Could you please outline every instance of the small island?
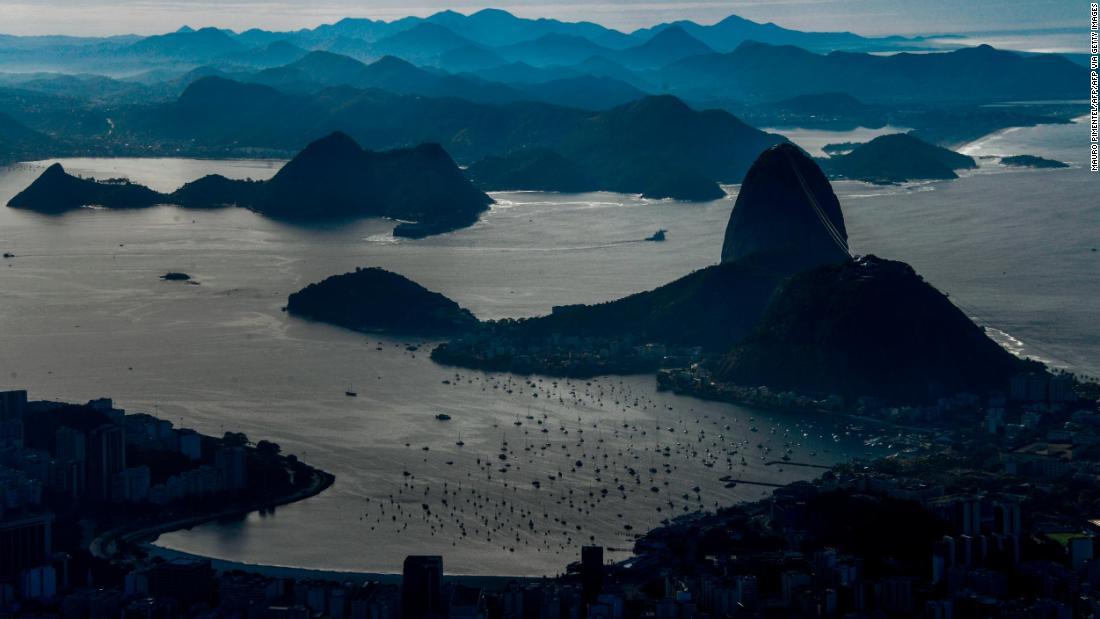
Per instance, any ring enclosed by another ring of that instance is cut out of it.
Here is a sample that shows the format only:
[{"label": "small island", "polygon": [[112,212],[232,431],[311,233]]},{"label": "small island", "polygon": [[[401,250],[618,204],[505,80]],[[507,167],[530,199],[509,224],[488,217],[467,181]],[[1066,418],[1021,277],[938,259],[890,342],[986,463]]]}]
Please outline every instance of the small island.
[{"label": "small island", "polygon": [[958,178],[956,170],[977,168],[974,158],[944,148],[927,143],[910,134],[891,134],[877,137],[866,143],[855,146],[850,152],[819,160],[820,164],[831,177],[848,179],[883,184],[898,183],[917,180],[946,180]]},{"label": "small island", "polygon": [[379,268],[367,268],[327,278],[290,295],[286,309],[292,315],[365,332],[386,332],[402,335],[431,336],[455,335],[475,328],[479,322],[473,314],[442,294],[433,292],[402,276]]},{"label": "small island", "polygon": [[1001,157],[1000,162],[1002,165],[1016,167],[1026,167],[1044,169],[1051,169],[1068,168],[1069,165],[1060,161],[1026,154],[1020,155]]},{"label": "small island", "polygon": [[168,272],[159,278],[166,281],[176,281],[191,282],[191,276],[185,273],[179,272]]},{"label": "small island", "polygon": [[8,206],[55,214],[91,205],[109,208],[145,208],[165,203],[190,208],[245,207],[269,217],[298,223],[351,220],[364,217],[385,217],[403,222],[394,229],[394,236],[417,238],[471,226],[493,201],[467,181],[456,164],[438,143],[381,152],[364,150],[347,135],[337,131],[310,144],[267,181],[237,180],[211,174],[165,194],[124,179],[98,180],[81,178],[68,174],[60,164],[52,164],[33,183],[9,201]]},{"label": "small island", "polygon": [[10,200],[7,206],[54,214],[87,206],[117,209],[145,208],[168,202],[167,196],[141,185],[122,179],[97,180],[93,178],[83,178],[68,174],[60,163],[54,163],[48,167],[33,183]]}]

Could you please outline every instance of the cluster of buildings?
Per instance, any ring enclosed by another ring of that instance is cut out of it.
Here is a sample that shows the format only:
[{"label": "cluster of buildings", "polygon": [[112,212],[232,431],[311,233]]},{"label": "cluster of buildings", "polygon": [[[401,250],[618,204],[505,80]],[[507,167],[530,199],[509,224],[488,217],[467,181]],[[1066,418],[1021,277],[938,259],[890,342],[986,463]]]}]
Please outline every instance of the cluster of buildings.
[{"label": "cluster of buildings", "polygon": [[175,429],[170,422],[143,414],[127,415],[107,398],[80,405],[28,401],[26,390],[0,391],[0,609],[30,602],[53,600],[69,586],[68,571],[76,528],[87,519],[109,519],[120,514],[141,514],[191,499],[242,490],[248,486],[248,463],[246,447],[206,440],[194,431]]},{"label": "cluster of buildings", "polygon": [[[632,559],[607,566],[601,547],[582,547],[580,560],[563,577],[543,579],[445,578],[441,556],[408,556],[400,580],[311,573],[295,578],[214,569],[207,559],[130,558],[113,577],[77,584],[52,543],[57,515],[44,508],[60,498],[90,507],[148,505],[247,485],[248,454],[231,440],[215,441],[145,414],[126,415],[101,400],[78,408],[27,402],[25,392],[0,393],[0,434],[5,440],[0,478],[0,615],[90,619],[95,617],[289,619],[681,619],[783,617],[924,617],[934,619],[1009,617],[1056,619],[1100,615],[1100,415],[1097,402],[1080,398],[1072,378],[1044,373],[1017,376],[1005,394],[955,394],[920,407],[892,407],[870,399],[859,400],[859,414],[915,446],[884,459],[840,465],[814,481],[781,486],[766,500],[680,517],[638,539]],[[149,454],[160,454],[177,465],[150,464]],[[668,380],[695,380],[697,376],[665,372]],[[78,410],[91,420],[73,422]],[[912,426],[925,429],[910,441]],[[818,410],[835,404],[816,400]]]},{"label": "cluster of buildings", "polygon": [[[933,619],[984,617],[1038,617],[1058,619],[1100,614],[1100,562],[1094,560],[1095,536],[1084,527],[1051,536],[1044,523],[1031,521],[1022,512],[1026,499],[1006,493],[958,494],[876,473],[849,477],[829,476],[818,484],[800,483],[777,490],[771,499],[722,514],[678,521],[640,541],[637,559],[616,570],[619,579],[640,585],[660,574],[663,597],[643,603],[641,615],[667,619],[706,617],[923,617]],[[844,531],[840,519],[850,519],[856,530]]]},{"label": "cluster of buildings", "polygon": [[840,396],[813,397],[789,391],[778,391],[765,386],[749,386],[732,383],[715,381],[709,371],[697,363],[689,366],[679,366],[673,369],[662,369],[657,374],[658,389],[687,394],[704,399],[732,402],[751,407],[779,411],[838,411],[843,409],[844,401]]},{"label": "cluster of buildings", "polygon": [[117,618],[172,619],[179,617],[197,617],[213,619],[449,619],[624,619],[623,597],[606,591],[602,547],[585,547],[575,574],[560,579],[519,579],[463,577],[445,578],[441,556],[408,556],[404,562],[400,578],[386,578],[386,582],[364,578],[347,579],[335,574],[305,573],[300,577],[280,577],[240,571],[215,571],[209,560],[193,558],[159,559],[146,566],[129,571],[115,586],[76,588],[57,598],[53,604],[24,607],[22,616],[65,619]]}]

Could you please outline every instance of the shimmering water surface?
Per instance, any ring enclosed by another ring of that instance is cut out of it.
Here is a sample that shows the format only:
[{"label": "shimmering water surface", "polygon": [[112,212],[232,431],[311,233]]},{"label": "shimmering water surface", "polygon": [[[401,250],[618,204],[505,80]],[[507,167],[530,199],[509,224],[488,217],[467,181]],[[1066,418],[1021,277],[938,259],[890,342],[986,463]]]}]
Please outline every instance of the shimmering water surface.
[{"label": "shimmering water surface", "polygon": [[[589,540],[625,552],[633,535],[687,510],[758,497],[770,488],[743,483],[726,489],[722,476],[780,483],[814,475],[818,470],[773,462],[789,450],[792,461],[822,464],[884,450],[864,446],[870,434],[830,420],[770,414],[656,392],[650,376],[571,381],[460,371],[433,365],[424,342],[364,335],[288,317],[281,310],[289,293],[329,275],[372,264],[394,270],[459,301],[483,318],[537,315],[557,304],[601,301],[644,290],[716,261],[736,187],[729,198],[701,205],[649,200],[614,194],[497,193],[498,204],[471,229],[418,241],[394,241],[387,222],[374,220],[343,227],[293,227],[238,209],[195,211],[166,207],[127,212],[90,209],[52,217],[0,207],[0,249],[17,255],[0,263],[0,387],[28,387],[34,397],[77,401],[107,395],[129,410],[146,410],[204,432],[243,431],[254,439],[264,438],[337,475],[337,484],[321,496],[262,515],[161,536],[161,546],[237,561],[344,570],[395,572],[406,553],[442,553],[451,574],[550,574],[559,572]],[[888,187],[837,182],[854,250],[905,260],[1016,349],[1086,372],[1100,374],[1100,329],[1096,178],[1085,169],[1085,127],[1073,125],[1008,131],[969,146],[971,155],[1036,154],[1073,162],[1071,170],[1009,170],[986,158],[981,169],[956,181]],[[123,175],[166,191],[208,172],[260,179],[275,173],[280,162],[113,159],[65,160],[68,170],[102,177]],[[0,203],[35,178],[47,161],[0,169]],[[160,281],[165,271],[187,271],[199,286]],[[639,241],[661,227],[670,230],[665,244]]]}]

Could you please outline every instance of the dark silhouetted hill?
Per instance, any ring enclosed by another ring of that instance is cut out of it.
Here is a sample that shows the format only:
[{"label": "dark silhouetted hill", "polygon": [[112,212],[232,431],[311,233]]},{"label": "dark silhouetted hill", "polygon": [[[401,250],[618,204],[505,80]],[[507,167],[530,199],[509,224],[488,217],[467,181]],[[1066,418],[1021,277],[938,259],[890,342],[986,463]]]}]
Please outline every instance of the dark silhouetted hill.
[{"label": "dark silhouetted hill", "polygon": [[55,153],[57,147],[53,139],[24,125],[5,113],[0,112],[0,164],[22,160],[37,159]]},{"label": "dark silhouetted hill", "polygon": [[88,206],[98,206],[110,208],[143,208],[167,202],[166,196],[141,185],[131,183],[124,179],[101,181],[76,177],[67,173],[60,163],[53,163],[25,189],[17,194],[9,202],[7,206],[50,213],[57,213]]},{"label": "dark silhouetted hill", "polygon": [[479,321],[467,310],[443,295],[430,291],[400,275],[378,268],[367,268],[327,278],[290,295],[286,309],[290,314],[361,331],[382,331],[398,334],[428,336],[454,335],[476,327]]},{"label": "dark silhouetted hill", "polygon": [[504,156],[491,156],[476,162],[466,170],[468,177],[479,187],[487,191],[520,190],[571,192],[585,192],[599,189],[600,183],[584,168],[547,149],[526,149]]},{"label": "dark silhouetted hill", "polygon": [[752,333],[717,365],[717,379],[749,386],[766,385],[771,389],[816,394],[838,394],[846,397],[876,396],[899,402],[922,402],[938,395],[1006,388],[1011,376],[1029,365],[995,343],[945,296],[923,280],[906,264],[867,256],[857,260],[821,267],[794,277],[781,288]]},{"label": "dark silhouetted hill", "polygon": [[777,254],[791,256],[799,265],[793,272],[821,265],[848,260],[847,234],[839,201],[826,177],[814,161],[796,146],[788,143],[772,147],[759,156],[745,177],[726,229],[721,257],[723,263],[735,262],[757,254]]},{"label": "dark silhouetted hill", "polygon": [[1079,83],[1087,79],[1086,70],[1058,55],[1023,55],[995,49],[986,45],[947,52],[882,55],[842,52],[821,55],[788,45],[775,46],[751,41],[742,44],[732,53],[695,56],[670,64],[660,71],[660,80],[676,95],[690,99],[767,101],[823,92],[845,93],[868,103],[1034,100],[1061,100],[1079,97]]},{"label": "dark silhouetted hill", "polygon": [[98,182],[70,176],[56,163],[10,202],[10,206],[46,211],[59,211],[91,204],[114,208],[133,208],[168,202],[192,208],[210,208],[232,205],[245,207],[271,217],[301,222],[383,217],[404,221],[393,230],[397,236],[421,237],[472,225],[493,200],[472,186],[440,145],[428,144],[382,152],[364,150],[347,135],[338,132],[311,143],[268,181],[231,180],[219,175],[205,176],[167,195],[127,182]]}]

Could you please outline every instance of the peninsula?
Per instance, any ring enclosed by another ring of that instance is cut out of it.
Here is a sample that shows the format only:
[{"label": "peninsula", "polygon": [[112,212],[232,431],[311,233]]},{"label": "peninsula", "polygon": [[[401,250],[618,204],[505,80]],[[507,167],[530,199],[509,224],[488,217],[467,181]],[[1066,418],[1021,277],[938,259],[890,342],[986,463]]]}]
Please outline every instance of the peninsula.
[{"label": "peninsula", "polygon": [[[436,362],[483,369],[571,376],[649,372],[662,368],[659,386],[703,397],[727,399],[763,406],[788,407],[794,400],[811,409],[820,401],[851,402],[870,396],[892,402],[921,403],[961,391],[977,392],[1006,387],[1013,376],[1023,372],[1046,372],[1040,364],[1019,359],[996,344],[962,312],[906,264],[870,256],[852,257],[840,204],[822,170],[802,150],[788,143],[766,150],[749,169],[728,223],[719,265],[708,267],[654,290],[598,305],[557,307],[549,316],[489,322],[436,348],[431,355]],[[794,394],[777,400],[773,394]]]},{"label": "peninsula", "polygon": [[913,135],[900,133],[879,136],[864,144],[851,145],[851,150],[845,154],[836,154],[819,162],[832,177],[879,183],[896,183],[915,180],[942,180],[958,178],[956,170],[977,168],[977,163],[970,157],[923,141]]},{"label": "peninsula", "polygon": [[[20,525],[45,531],[45,547],[61,554],[77,574],[114,574],[107,561],[121,558],[119,566],[141,554],[134,545],[164,533],[312,497],[331,486],[335,477],[283,453],[279,445],[267,440],[251,441],[242,433],[226,432],[220,437],[205,435],[146,413],[124,411],[105,398],[79,404],[50,401],[29,401],[25,390],[0,391],[0,411],[4,412],[5,446],[4,482],[8,492],[4,516],[16,516]],[[44,468],[60,472],[43,478],[38,473]],[[36,552],[35,545],[27,542],[27,553]]]},{"label": "peninsula", "polygon": [[217,175],[202,177],[167,195],[122,179],[101,181],[79,178],[66,173],[60,164],[53,164],[29,186],[10,200],[9,207],[56,213],[91,205],[109,208],[139,208],[162,204],[174,204],[188,208],[245,207],[269,217],[295,222],[338,221],[369,217],[383,217],[401,221],[393,235],[417,238],[471,226],[493,200],[471,185],[445,151],[436,143],[382,152],[364,150],[344,133],[336,132],[311,143],[267,181],[236,180]]},{"label": "peninsula", "polygon": [[[848,260],[847,239],[839,203],[823,173],[800,148],[785,142],[763,152],[747,172],[726,231],[721,264],[707,267],[656,289],[601,304],[558,306],[548,316],[483,323],[482,327],[437,347],[432,354],[437,362],[486,369],[574,376],[647,372],[677,364],[686,365],[712,355],[723,354],[752,331],[780,282],[802,270]],[[822,226],[820,216],[829,218],[830,226]]]},{"label": "peninsula", "polygon": [[1026,154],[1020,155],[1001,157],[1000,162],[1002,165],[1016,167],[1025,167],[1049,169],[1067,168],[1069,165],[1061,161]]}]

